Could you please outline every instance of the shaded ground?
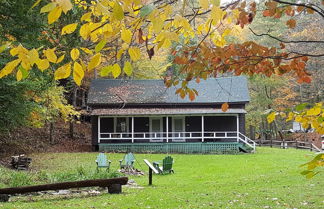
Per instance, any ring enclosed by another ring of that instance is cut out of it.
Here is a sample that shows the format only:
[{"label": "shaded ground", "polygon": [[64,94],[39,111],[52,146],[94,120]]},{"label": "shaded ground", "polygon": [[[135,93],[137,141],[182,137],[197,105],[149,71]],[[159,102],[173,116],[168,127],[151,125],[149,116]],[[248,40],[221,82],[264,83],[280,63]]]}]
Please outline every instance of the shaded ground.
[{"label": "shaded ground", "polygon": [[55,129],[53,137],[55,143],[50,143],[49,138],[49,131],[48,127],[40,128],[22,128],[0,136],[0,162],[7,161],[7,157],[18,154],[25,154],[41,152],[74,152],[91,151],[91,124],[86,122],[78,124],[74,124],[74,135],[73,139],[70,138],[69,133],[69,123],[59,122],[55,124]]}]

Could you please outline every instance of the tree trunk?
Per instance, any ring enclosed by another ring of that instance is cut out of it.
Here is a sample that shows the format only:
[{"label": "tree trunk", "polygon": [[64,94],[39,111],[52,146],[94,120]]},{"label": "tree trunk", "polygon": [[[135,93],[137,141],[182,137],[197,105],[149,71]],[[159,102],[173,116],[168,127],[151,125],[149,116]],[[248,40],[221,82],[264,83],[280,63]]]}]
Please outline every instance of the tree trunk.
[{"label": "tree trunk", "polygon": [[74,188],[91,187],[95,186],[104,187],[108,187],[115,184],[124,185],[126,185],[128,181],[128,177],[118,177],[120,178],[104,179],[86,180],[70,182],[55,183],[49,184],[30,186],[7,188],[0,189],[0,194],[20,194],[34,192],[52,190],[56,190]]},{"label": "tree trunk", "polygon": [[50,131],[49,136],[49,140],[51,144],[54,144],[54,138],[53,140],[54,130],[54,123],[52,122],[50,122],[50,128],[49,133]]},{"label": "tree trunk", "polygon": [[[77,105],[76,103],[78,86],[77,88],[77,86],[74,86],[72,95],[71,100],[71,104],[72,104],[75,109]],[[74,122],[72,121],[70,121],[69,126],[69,136],[72,140],[74,137]]]}]

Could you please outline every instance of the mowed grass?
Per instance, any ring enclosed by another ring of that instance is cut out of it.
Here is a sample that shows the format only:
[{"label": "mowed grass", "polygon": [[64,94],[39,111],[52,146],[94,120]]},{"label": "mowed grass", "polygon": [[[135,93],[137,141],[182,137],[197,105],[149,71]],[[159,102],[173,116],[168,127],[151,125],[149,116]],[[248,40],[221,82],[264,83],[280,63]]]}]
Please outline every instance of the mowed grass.
[{"label": "mowed grass", "polygon": [[[231,155],[187,155],[173,154],[175,174],[159,176],[161,175],[153,175],[153,186],[148,186],[147,166],[143,163],[143,159],[154,161],[160,160],[166,155],[162,154],[135,154],[136,160],[135,167],[146,172],[145,176],[129,176],[130,179],[134,179],[138,185],[145,188],[133,188],[123,187],[123,194],[113,194],[103,193],[96,196],[84,195],[75,197],[63,196],[42,196],[14,197],[9,203],[0,203],[0,208],[104,208],[252,208],[313,208],[317,209],[324,208],[324,174],[321,173],[309,181],[299,174],[302,169],[298,166],[311,158],[312,152],[292,149],[285,150],[273,148],[262,148],[257,148],[257,153],[253,154]],[[96,167],[94,161],[98,153],[51,153],[47,154],[33,154],[33,169],[49,173],[70,172],[76,172],[81,166],[88,172],[94,171]],[[112,164],[112,171],[117,170],[119,164],[118,160],[122,158],[124,154],[108,154]]]}]

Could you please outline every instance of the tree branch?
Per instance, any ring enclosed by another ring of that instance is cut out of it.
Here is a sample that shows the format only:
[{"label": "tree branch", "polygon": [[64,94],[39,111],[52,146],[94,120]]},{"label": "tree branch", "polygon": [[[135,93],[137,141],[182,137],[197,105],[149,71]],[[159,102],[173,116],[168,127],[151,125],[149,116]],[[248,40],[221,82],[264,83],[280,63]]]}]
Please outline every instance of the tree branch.
[{"label": "tree branch", "polygon": [[254,35],[259,36],[267,36],[280,42],[285,43],[324,43],[324,41],[308,41],[304,40],[306,41],[302,40],[295,41],[289,40],[283,40],[277,37],[271,35],[267,33],[263,34],[265,33],[261,34],[258,34],[255,32],[250,28],[249,29]]},{"label": "tree branch", "polygon": [[320,11],[312,6],[306,4],[300,3],[287,2],[279,0],[273,0],[273,1],[283,4],[296,6],[300,6],[305,7],[312,10],[317,13],[324,18],[324,13],[321,11]]}]

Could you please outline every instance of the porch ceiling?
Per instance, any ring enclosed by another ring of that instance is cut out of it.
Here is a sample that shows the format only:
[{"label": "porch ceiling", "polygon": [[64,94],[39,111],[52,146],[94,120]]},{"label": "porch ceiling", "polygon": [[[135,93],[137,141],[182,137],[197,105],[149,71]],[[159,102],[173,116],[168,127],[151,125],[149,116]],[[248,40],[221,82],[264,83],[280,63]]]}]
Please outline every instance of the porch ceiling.
[{"label": "porch ceiling", "polygon": [[206,114],[230,114],[245,113],[247,112],[243,109],[236,109],[230,108],[225,112],[224,113],[221,109],[211,108],[127,108],[119,109],[115,108],[112,108],[108,109],[93,109],[91,115],[100,115],[98,116],[105,115],[185,115],[189,114],[191,115],[195,114],[199,115]]}]

